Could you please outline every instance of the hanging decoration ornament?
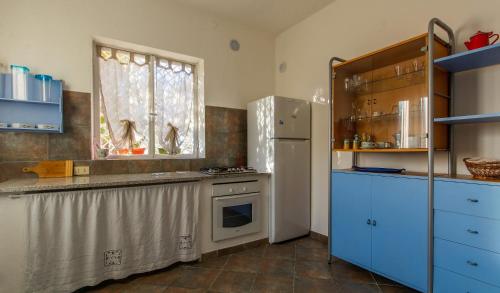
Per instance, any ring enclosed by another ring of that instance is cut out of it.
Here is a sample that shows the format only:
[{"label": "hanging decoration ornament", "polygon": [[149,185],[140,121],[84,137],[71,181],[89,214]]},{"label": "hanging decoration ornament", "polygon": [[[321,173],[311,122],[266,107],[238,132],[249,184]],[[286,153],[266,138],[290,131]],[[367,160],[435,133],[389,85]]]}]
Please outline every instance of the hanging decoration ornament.
[{"label": "hanging decoration ornament", "polygon": [[164,140],[166,143],[166,153],[170,155],[176,155],[180,153],[179,132],[178,134],[179,129],[180,128],[176,127],[169,122],[167,126],[169,129],[166,136]]},{"label": "hanging decoration ornament", "polygon": [[122,120],[119,121],[122,125],[122,133],[120,142],[119,142],[121,146],[126,146],[128,149],[132,149],[134,145],[136,142],[135,133],[137,132],[135,122],[131,120],[126,119]]}]

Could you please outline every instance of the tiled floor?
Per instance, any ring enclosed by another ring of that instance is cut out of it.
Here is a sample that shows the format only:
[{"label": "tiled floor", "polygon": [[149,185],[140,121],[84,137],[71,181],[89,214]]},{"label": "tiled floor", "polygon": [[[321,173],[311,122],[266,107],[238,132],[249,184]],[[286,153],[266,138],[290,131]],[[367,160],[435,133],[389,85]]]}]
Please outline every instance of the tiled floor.
[{"label": "tiled floor", "polygon": [[347,292],[411,293],[415,291],[340,260],[335,260],[333,264],[327,265],[327,246],[320,242],[309,238],[302,238],[294,241],[278,245],[264,246],[229,255],[216,257],[198,263],[178,264],[166,269],[151,273],[136,275],[123,280],[115,281],[107,281],[95,287],[83,288],[77,292],[85,292],[319,292]]}]

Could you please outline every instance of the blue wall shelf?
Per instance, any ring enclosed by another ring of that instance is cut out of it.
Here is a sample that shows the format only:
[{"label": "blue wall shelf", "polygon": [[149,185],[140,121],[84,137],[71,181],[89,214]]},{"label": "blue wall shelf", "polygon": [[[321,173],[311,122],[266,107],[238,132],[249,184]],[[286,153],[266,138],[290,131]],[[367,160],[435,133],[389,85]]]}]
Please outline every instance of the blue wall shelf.
[{"label": "blue wall shelf", "polygon": [[487,113],[489,114],[467,115],[463,116],[459,116],[440,118],[436,118],[435,117],[434,122],[438,123],[447,124],[464,124],[481,123],[485,123],[500,122],[500,113]]},{"label": "blue wall shelf", "polygon": [[451,72],[458,72],[475,69],[500,64],[500,43],[469,51],[459,53],[448,56],[434,60],[434,64],[435,64]]},{"label": "blue wall shelf", "polygon": [[[32,74],[28,76],[28,100],[20,100],[12,99],[12,78],[11,74],[0,74],[0,122],[6,123],[10,126],[0,128],[0,132],[22,132],[45,133],[63,133],[63,109],[62,84],[62,80],[53,80],[51,83],[51,102],[47,102],[41,101],[41,90],[40,81],[35,79]],[[34,128],[24,129],[11,127],[12,123],[47,124],[52,124],[57,125],[58,129],[42,129]]]}]

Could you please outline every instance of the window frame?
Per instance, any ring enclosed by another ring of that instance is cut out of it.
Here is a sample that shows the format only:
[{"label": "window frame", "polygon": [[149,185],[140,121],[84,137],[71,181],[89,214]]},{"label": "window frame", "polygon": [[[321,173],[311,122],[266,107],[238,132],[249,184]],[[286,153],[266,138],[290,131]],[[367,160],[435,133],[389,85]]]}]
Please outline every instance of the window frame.
[{"label": "window frame", "polygon": [[[92,160],[137,160],[166,159],[200,159],[205,158],[205,123],[203,118],[205,113],[204,92],[204,63],[203,59],[157,49],[115,41],[101,41],[94,39],[92,43],[92,85],[93,89],[91,102],[92,156]],[[110,154],[105,158],[99,158],[96,153],[96,146],[100,145],[100,85],[99,66],[98,47],[105,47],[143,55],[149,56],[149,84],[148,84],[150,95],[149,99],[148,128],[149,143],[147,147],[149,154],[139,155],[131,155]],[[155,125],[156,115],[155,111],[156,87],[156,71],[157,63],[162,59],[188,64],[192,66],[193,81],[194,110],[193,149],[193,154],[181,154],[177,155],[161,154],[155,154]]]}]

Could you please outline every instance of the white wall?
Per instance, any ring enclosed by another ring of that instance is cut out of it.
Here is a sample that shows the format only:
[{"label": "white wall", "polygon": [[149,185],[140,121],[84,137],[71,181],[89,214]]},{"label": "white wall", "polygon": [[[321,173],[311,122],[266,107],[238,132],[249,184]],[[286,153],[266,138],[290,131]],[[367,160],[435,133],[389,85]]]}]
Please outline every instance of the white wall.
[{"label": "white wall", "polygon": [[[375,1],[337,0],[330,5],[279,35],[276,41],[276,69],[281,62],[287,62],[287,70],[284,74],[276,71],[276,94],[286,96],[304,98],[312,101],[328,97],[328,62],[333,55],[348,59],[372,51],[427,31],[428,21],[433,17],[439,17],[454,28],[458,40],[459,50],[464,50],[463,39],[480,29],[500,31],[500,2],[496,0],[471,1],[467,0],[421,0],[417,1],[383,0]],[[313,107],[312,172],[312,230],[327,235],[328,219],[328,193],[327,189],[328,171],[327,161],[328,149],[328,105],[316,103]],[[500,67],[496,66],[480,72],[468,72],[457,76],[457,114],[500,111]],[[482,126],[461,126],[456,129],[460,137],[457,141],[457,150],[460,159],[466,156],[484,156],[500,158],[500,127],[496,124]],[[361,165],[401,167],[417,171],[426,171],[426,155],[397,155],[380,155],[366,154],[361,157]],[[334,153],[334,160],[342,166],[350,166],[350,156],[346,155],[338,157]],[[446,172],[446,156],[440,155],[438,159],[437,171]],[[459,172],[466,173],[463,164],[459,161]]]},{"label": "white wall", "polygon": [[[56,0],[42,1],[20,0],[0,0],[0,63],[26,65],[34,71],[47,73],[64,80],[66,89],[91,93],[92,61],[92,38],[98,36],[180,53],[205,59],[205,90],[206,104],[211,105],[245,109],[247,101],[274,93],[274,36],[270,33],[263,32],[225,21],[166,0],[157,1],[153,0],[134,1],[130,0]],[[229,42],[233,37],[241,42],[241,50],[236,53],[229,49]]]}]

